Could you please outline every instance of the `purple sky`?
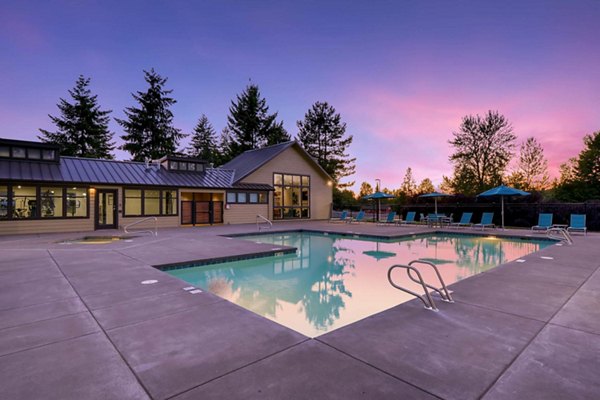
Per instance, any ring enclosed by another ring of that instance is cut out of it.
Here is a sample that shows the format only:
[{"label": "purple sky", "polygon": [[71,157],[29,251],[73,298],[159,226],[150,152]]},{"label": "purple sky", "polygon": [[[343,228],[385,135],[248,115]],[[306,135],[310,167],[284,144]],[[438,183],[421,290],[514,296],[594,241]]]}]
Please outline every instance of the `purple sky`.
[{"label": "purple sky", "polygon": [[[189,133],[201,113],[205,113],[219,132],[225,125],[230,100],[245,87],[249,78],[259,85],[272,110],[278,112],[290,134],[297,134],[296,122],[316,100],[328,101],[341,113],[355,139],[350,152],[357,157],[357,183],[381,178],[385,187],[399,187],[406,168],[411,166],[417,179],[428,177],[438,184],[443,174],[450,175],[448,140],[463,116],[497,109],[510,119],[520,140],[533,135],[543,143],[553,174],[559,164],[580,152],[584,135],[600,129],[600,1],[372,1],[359,3],[315,1],[189,1],[70,1],[3,1],[0,6],[0,137],[35,140],[39,128],[53,129],[47,114],[56,115],[58,97],[65,97],[80,73],[92,78],[92,91],[98,95],[102,107],[114,110],[112,117],[123,117],[123,108],[132,105],[131,92],[145,89],[142,70],[153,67],[168,79],[178,103],[174,108],[176,126]],[[112,122],[111,128],[120,136],[121,128]],[[126,158],[128,153],[118,152],[118,158]]]}]

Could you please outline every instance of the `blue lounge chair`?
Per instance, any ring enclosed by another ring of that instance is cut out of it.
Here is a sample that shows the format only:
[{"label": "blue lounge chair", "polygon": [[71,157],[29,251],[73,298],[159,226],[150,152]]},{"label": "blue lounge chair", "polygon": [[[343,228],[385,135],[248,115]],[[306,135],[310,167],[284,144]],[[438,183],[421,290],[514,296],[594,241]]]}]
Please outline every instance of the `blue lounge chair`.
[{"label": "blue lounge chair", "polygon": [[464,212],[461,217],[460,221],[458,222],[453,222],[449,225],[452,227],[470,226],[472,225],[471,221],[473,213],[471,212]]},{"label": "blue lounge chair", "polygon": [[400,224],[414,224],[416,223],[415,219],[416,213],[417,212],[411,211],[407,213],[406,218],[406,219],[400,221]]},{"label": "blue lounge chair", "polygon": [[538,224],[534,226],[532,226],[531,230],[534,231],[546,231],[550,228],[552,227],[553,214],[551,213],[540,213],[538,219]]},{"label": "blue lounge chair", "polygon": [[346,222],[347,220],[348,215],[348,211],[343,211],[340,216],[339,218],[330,218],[329,222]]},{"label": "blue lounge chair", "polygon": [[486,212],[482,214],[481,222],[472,226],[477,227],[481,227],[483,231],[486,227],[491,227],[495,228],[495,224],[492,223],[494,214],[493,212]]},{"label": "blue lounge chair", "polygon": [[391,212],[389,212],[385,221],[379,222],[378,225],[385,225],[392,224],[396,221],[394,221],[396,214],[395,210]]},{"label": "blue lounge chair", "polygon": [[365,213],[365,212],[361,210],[357,215],[355,218],[351,218],[346,222],[351,223],[355,222],[360,223],[364,219]]},{"label": "blue lounge chair", "polygon": [[582,232],[587,236],[586,218],[586,214],[571,214],[570,219],[570,224],[568,228],[566,229],[570,232]]}]

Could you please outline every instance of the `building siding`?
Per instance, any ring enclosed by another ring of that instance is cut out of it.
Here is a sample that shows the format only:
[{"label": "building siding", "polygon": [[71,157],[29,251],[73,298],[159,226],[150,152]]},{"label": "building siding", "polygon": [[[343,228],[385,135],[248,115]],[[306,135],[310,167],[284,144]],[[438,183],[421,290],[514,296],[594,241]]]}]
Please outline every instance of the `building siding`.
[{"label": "building siding", "polygon": [[[317,166],[300,151],[294,147],[290,147],[246,177],[240,182],[247,183],[256,183],[273,184],[273,173],[279,173],[300,174],[310,176],[310,214],[312,220],[329,219],[332,201],[332,187],[328,184],[329,178],[324,176]],[[268,209],[269,219],[273,219],[273,193],[271,192],[269,196],[269,202]]]},{"label": "building siding", "polygon": [[255,223],[257,214],[268,218],[270,208],[270,204],[229,204],[224,211],[224,223],[228,224],[232,224]]}]

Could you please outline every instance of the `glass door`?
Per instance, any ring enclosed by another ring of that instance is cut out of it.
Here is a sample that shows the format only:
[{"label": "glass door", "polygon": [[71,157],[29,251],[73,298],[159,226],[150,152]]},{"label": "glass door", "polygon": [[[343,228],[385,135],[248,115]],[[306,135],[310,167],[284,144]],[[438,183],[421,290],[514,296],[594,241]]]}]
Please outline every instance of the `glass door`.
[{"label": "glass door", "polygon": [[96,214],[96,229],[115,229],[118,227],[117,214],[117,190],[111,190],[99,189],[97,191]]}]

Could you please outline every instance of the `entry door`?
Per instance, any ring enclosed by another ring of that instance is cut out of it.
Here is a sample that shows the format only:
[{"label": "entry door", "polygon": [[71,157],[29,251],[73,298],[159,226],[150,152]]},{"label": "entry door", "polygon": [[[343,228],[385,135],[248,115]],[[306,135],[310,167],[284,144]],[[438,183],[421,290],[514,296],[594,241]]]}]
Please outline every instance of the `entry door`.
[{"label": "entry door", "polygon": [[116,229],[118,226],[117,203],[117,190],[113,190],[97,189],[96,214],[96,229]]}]

